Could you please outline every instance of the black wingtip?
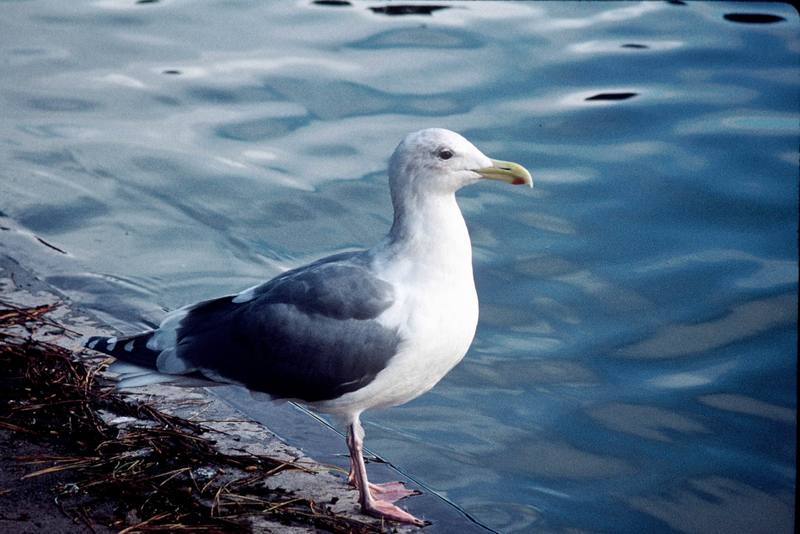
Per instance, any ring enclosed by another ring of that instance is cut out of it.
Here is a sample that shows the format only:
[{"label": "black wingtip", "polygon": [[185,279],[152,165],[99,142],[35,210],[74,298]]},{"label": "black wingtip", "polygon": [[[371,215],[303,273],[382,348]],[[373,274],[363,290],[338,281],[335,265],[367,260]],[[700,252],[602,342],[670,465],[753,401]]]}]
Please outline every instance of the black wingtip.
[{"label": "black wingtip", "polygon": [[102,353],[102,349],[106,344],[109,337],[99,336],[92,336],[84,343],[84,347],[94,350],[101,351]]},{"label": "black wingtip", "polygon": [[89,349],[108,354],[122,360],[142,366],[155,368],[156,363],[159,351],[150,349],[147,344],[154,332],[145,332],[131,336],[118,337],[98,336],[93,336],[88,339],[84,346]]}]

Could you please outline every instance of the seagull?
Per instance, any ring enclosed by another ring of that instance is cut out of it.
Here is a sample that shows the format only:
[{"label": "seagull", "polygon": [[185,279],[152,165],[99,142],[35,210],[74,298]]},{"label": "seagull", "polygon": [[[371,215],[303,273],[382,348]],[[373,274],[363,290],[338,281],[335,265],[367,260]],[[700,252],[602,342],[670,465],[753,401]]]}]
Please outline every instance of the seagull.
[{"label": "seagull", "polygon": [[390,157],[388,173],[394,216],[388,235],[370,249],[335,254],[289,271],[237,294],[200,302],[168,313],[157,329],[125,337],[91,337],[86,347],[114,356],[121,366],[121,388],[183,378],[199,378],[210,383],[237,384],[272,397],[299,402],[316,411],[331,414],[346,425],[350,464],[348,482],[358,489],[361,511],[371,516],[421,526],[426,523],[393,503],[416,493],[399,482],[369,484],[363,454],[364,431],[359,418],[365,410],[401,405],[428,391],[462,359],[471,345],[478,321],[478,300],[473,278],[471,241],[454,193],[464,186],[486,179],[533,187],[532,177],[524,167],[516,163],[490,159],[460,134],[436,127],[408,134]]}]

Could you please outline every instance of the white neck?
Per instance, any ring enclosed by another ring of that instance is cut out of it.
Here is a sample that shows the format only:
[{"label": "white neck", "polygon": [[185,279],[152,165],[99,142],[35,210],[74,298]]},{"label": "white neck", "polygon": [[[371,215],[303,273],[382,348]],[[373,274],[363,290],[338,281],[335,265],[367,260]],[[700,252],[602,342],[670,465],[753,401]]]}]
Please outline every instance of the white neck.
[{"label": "white neck", "polygon": [[472,257],[471,244],[468,231],[454,193],[440,194],[415,195],[395,204],[394,223],[383,244],[385,253],[390,257],[400,254],[413,259],[414,263],[426,269],[431,276],[439,275],[454,277],[468,276],[472,281]]}]

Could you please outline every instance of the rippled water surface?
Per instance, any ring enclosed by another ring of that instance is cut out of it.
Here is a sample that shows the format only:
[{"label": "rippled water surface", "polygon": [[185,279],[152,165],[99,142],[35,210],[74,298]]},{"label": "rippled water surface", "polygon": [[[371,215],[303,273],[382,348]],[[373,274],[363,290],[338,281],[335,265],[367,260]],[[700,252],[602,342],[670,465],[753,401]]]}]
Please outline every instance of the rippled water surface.
[{"label": "rippled water surface", "polygon": [[115,326],[129,332],[158,321],[165,309],[239,290],[323,254],[370,245],[382,236],[392,219],[384,169],[389,154],[406,132],[437,125],[460,131],[491,157],[520,161],[535,173],[534,191],[486,183],[462,191],[460,201],[471,231],[482,320],[469,356],[430,393],[404,406],[366,415],[367,445],[498,531],[707,532],[790,532],[795,486],[798,165],[800,70],[798,16],[789,5],[732,3],[443,3],[421,11],[382,3],[108,0],[77,2],[0,1],[0,210],[47,243],[48,260],[37,267],[43,276]]}]

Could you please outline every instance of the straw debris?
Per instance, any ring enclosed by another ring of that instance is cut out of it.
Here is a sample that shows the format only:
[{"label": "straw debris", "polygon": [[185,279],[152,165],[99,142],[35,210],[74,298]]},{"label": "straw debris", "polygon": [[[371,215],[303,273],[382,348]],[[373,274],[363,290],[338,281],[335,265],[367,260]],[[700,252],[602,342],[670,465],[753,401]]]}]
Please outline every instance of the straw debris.
[{"label": "straw debris", "polygon": [[[159,531],[248,532],[254,515],[292,526],[304,526],[331,532],[378,532],[380,526],[332,513],[326,506],[279,489],[267,489],[262,481],[280,472],[306,468],[296,463],[248,453],[230,454],[219,452],[208,435],[216,431],[199,424],[164,413],[144,402],[131,402],[100,374],[109,360],[70,351],[35,334],[43,329],[65,336],[78,335],[47,317],[56,305],[21,308],[0,300],[0,431],[9,431],[20,439],[51,444],[55,453],[15,458],[30,469],[19,481],[62,473],[54,488],[57,502],[64,513],[93,530],[92,524],[104,524],[122,533]],[[19,488],[1,488],[0,498]],[[112,419],[129,421],[122,426],[109,423]]]}]

